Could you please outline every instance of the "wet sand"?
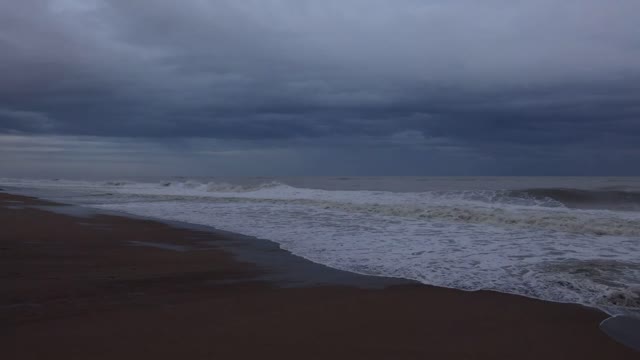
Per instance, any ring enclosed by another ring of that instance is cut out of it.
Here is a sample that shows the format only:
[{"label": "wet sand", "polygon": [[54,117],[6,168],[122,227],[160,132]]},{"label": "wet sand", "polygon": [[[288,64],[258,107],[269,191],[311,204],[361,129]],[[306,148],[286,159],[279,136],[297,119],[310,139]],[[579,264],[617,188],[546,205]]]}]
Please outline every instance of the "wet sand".
[{"label": "wet sand", "polygon": [[485,291],[472,293],[426,286],[403,280],[363,276],[338,271],[300,259],[264,240],[242,239],[196,227],[188,228],[153,221],[113,215],[74,214],[73,208],[30,198],[0,193],[0,359],[10,359],[308,359],[640,359],[640,354],[611,339],[597,327],[608,316],[598,311],[571,304],[559,304]]}]

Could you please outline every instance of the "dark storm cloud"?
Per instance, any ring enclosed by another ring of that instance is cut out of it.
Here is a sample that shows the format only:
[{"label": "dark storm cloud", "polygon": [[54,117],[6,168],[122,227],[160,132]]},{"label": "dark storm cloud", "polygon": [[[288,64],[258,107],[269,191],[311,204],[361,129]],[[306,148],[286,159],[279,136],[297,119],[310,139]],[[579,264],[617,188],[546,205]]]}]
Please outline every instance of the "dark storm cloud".
[{"label": "dark storm cloud", "polygon": [[152,137],[168,143],[171,139],[199,137],[266,146],[345,146],[348,142],[368,148],[394,145],[407,134],[415,134],[433,149],[446,141],[450,149],[472,149],[496,157],[509,154],[519,147],[519,153],[538,157],[540,151],[595,148],[612,155],[638,156],[634,145],[640,142],[640,26],[637,21],[640,5],[636,0],[504,1],[331,0],[327,1],[283,0],[178,0],[21,0],[0,3],[0,132],[7,134],[106,137],[113,138]]}]

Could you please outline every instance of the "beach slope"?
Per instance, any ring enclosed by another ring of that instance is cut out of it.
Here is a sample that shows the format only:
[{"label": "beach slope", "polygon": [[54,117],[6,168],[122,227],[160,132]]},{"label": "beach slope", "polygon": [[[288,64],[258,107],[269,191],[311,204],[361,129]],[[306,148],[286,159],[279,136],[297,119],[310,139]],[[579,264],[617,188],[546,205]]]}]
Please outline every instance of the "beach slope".
[{"label": "beach slope", "polygon": [[[225,235],[201,229],[187,229],[158,222],[113,215],[78,214],[63,206],[32,198],[0,193],[0,359],[15,359],[331,359],[640,359],[640,354],[619,344],[599,330],[598,325],[608,315],[576,305],[552,303],[488,291],[468,292],[431,287],[400,280],[376,278],[339,272],[307,262],[273,246],[259,246],[261,240],[243,243]],[[243,257],[229,248],[238,242],[251,256]]]}]

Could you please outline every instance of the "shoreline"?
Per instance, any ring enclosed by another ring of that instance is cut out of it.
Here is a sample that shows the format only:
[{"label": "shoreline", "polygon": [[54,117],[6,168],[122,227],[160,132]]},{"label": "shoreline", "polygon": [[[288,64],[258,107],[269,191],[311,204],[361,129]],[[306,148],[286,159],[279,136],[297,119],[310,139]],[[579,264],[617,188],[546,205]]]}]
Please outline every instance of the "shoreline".
[{"label": "shoreline", "polygon": [[[0,192],[0,216],[6,228],[2,244],[2,284],[10,295],[0,303],[0,315],[7,326],[0,330],[0,346],[9,350],[14,359],[45,358],[138,358],[153,354],[152,358],[199,358],[216,355],[226,358],[245,358],[268,354],[289,357],[325,358],[331,357],[410,358],[432,356],[451,358],[603,358],[637,358],[638,354],[607,337],[597,326],[609,316],[600,311],[577,304],[556,303],[484,290],[473,292],[422,285],[408,280],[362,275],[333,269],[293,255],[268,240],[230,236],[197,226],[184,228],[164,222],[118,215],[92,215],[83,217],[53,211],[53,207],[72,209],[74,205],[66,205]],[[137,341],[125,339],[123,333],[137,337]],[[102,342],[113,344],[106,349]]]},{"label": "shoreline", "polygon": [[[625,314],[613,314],[602,308],[584,303],[565,301],[556,301],[533,296],[529,296],[517,293],[481,288],[470,290],[438,285],[425,284],[416,280],[385,275],[374,275],[331,267],[281,248],[278,242],[271,240],[215,228],[215,227],[176,220],[170,220],[134,214],[119,210],[110,210],[49,200],[39,192],[9,187],[8,191],[0,188],[0,195],[3,191],[15,195],[39,199],[50,202],[50,205],[45,205],[40,209],[71,216],[88,217],[99,215],[109,215],[141,220],[157,222],[181,229],[201,231],[224,237],[230,241],[223,247],[241,260],[253,263],[264,261],[261,255],[257,258],[242,250],[253,248],[263,253],[265,247],[276,247],[283,254],[266,265],[270,267],[274,266],[274,261],[279,262],[285,260],[296,259],[301,264],[310,263],[314,266],[322,268],[329,272],[349,274],[364,281],[368,278],[387,279],[374,287],[396,282],[400,284],[412,284],[472,293],[485,292],[509,295],[552,303],[574,305],[606,314],[609,318],[629,316]],[[357,286],[362,287],[373,286],[363,284],[351,283]],[[289,263],[283,269],[289,270]],[[327,279],[327,272],[322,276]]]}]

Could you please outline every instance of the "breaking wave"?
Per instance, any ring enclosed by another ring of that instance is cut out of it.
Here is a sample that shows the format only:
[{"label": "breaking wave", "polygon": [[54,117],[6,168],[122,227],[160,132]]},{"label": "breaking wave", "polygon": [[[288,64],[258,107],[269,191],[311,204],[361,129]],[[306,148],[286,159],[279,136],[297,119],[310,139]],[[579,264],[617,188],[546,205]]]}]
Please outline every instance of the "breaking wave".
[{"label": "breaking wave", "polygon": [[558,188],[515,190],[434,191],[415,193],[396,193],[380,191],[349,191],[297,188],[275,181],[244,185],[219,182],[167,181],[154,184],[111,183],[107,186],[115,186],[128,193],[140,196],[149,195],[148,201],[188,200],[209,201],[220,203],[258,203],[275,206],[302,205],[320,209],[347,212],[354,212],[376,216],[389,216],[428,221],[443,221],[465,224],[483,224],[507,228],[527,228],[597,236],[640,236],[640,218],[634,212],[626,213],[619,210],[631,211],[640,209],[640,193],[617,190],[586,190]]},{"label": "breaking wave", "polygon": [[640,210],[640,192],[617,190],[591,190],[560,188],[542,188],[540,189],[514,190],[507,192],[509,196],[542,201],[549,200],[556,201],[569,208],[588,209],[604,209],[619,210],[636,211]]},{"label": "breaking wave", "polygon": [[[596,209],[634,211],[640,211],[640,192],[620,190],[591,190],[564,188],[535,188],[522,190],[486,190],[464,191],[432,191],[424,192],[440,198],[445,198],[495,203],[502,203],[520,205],[530,205],[548,207],[563,207],[579,209]],[[297,188],[277,181],[273,181],[251,185],[240,185],[223,182],[209,182],[203,183],[195,181],[181,181],[175,182],[167,181],[160,184],[165,187],[174,187],[180,189],[191,189],[214,193],[252,192],[267,189],[274,189],[303,191],[307,190],[314,191],[314,189]],[[131,184],[127,182],[111,182],[107,185],[120,186]]]}]

